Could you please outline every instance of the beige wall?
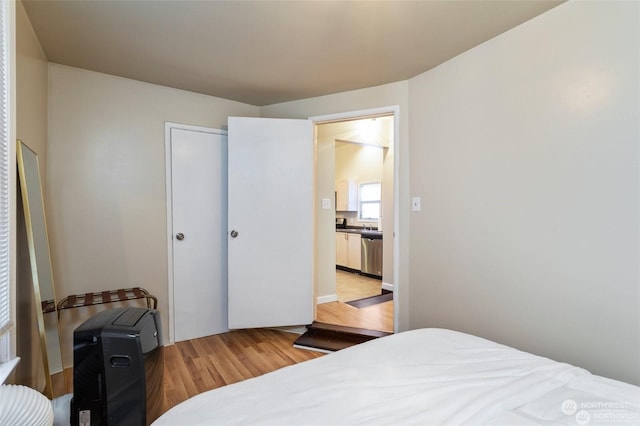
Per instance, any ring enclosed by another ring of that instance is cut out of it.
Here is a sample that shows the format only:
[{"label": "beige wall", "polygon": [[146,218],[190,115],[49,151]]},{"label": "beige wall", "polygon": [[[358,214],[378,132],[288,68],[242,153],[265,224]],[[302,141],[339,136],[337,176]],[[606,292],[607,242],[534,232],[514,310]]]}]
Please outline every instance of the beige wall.
[{"label": "beige wall", "polygon": [[[335,169],[335,180],[355,180],[358,184],[376,182],[382,182],[383,174],[383,152],[384,148],[377,146],[365,145],[340,142],[336,142]],[[378,226],[377,222],[358,222],[358,212],[340,212],[339,216],[348,218],[348,224],[355,226],[369,225]]]},{"label": "beige wall", "polygon": [[349,143],[336,142],[336,159],[335,174],[336,180],[355,179],[358,183],[379,182],[382,178],[383,169],[382,165],[383,159],[383,148],[381,147]]},{"label": "beige wall", "polygon": [[[45,176],[46,171],[47,137],[47,60],[34,33],[21,2],[16,2],[16,135],[16,136],[38,153],[41,175]],[[17,355],[22,358],[13,377],[13,382],[41,389],[44,385],[44,379],[35,309],[30,267],[22,206],[17,205],[17,241],[16,272],[17,332]]]},{"label": "beige wall", "polygon": [[448,62],[409,81],[411,152],[411,195],[422,197],[422,212],[411,213],[410,326],[451,328],[475,334],[561,361],[569,362],[603,375],[640,384],[639,186],[639,4],[635,2],[568,2]]},{"label": "beige wall", "polygon": [[17,137],[38,154],[39,159],[41,176],[46,176],[47,136],[47,83],[48,63],[23,7],[22,2],[16,2],[16,23],[17,97]]},{"label": "beige wall", "polygon": [[[389,237],[385,239],[384,251],[393,250],[393,243],[398,244],[400,254],[397,265],[398,281],[393,283],[398,309],[396,313],[396,325],[400,331],[408,329],[409,319],[409,298],[408,265],[409,258],[408,247],[409,218],[408,213],[409,199],[408,191],[409,183],[408,102],[408,81],[403,81],[371,88],[340,93],[314,98],[261,107],[262,117],[285,118],[304,118],[391,106],[399,106],[399,140],[395,141],[394,147],[399,163],[398,175],[399,179],[395,184],[398,191],[400,212],[385,212],[385,217],[395,217],[400,230],[395,236],[395,241]],[[335,220],[333,212],[326,214],[319,208],[318,213],[318,247],[335,247],[335,242],[323,241],[322,238],[334,238]],[[317,265],[335,265],[335,250],[318,254]],[[383,234],[393,236],[393,221],[386,219],[383,223]],[[332,187],[319,192],[317,202],[320,206],[320,198],[334,197]],[[391,268],[384,264],[385,271]]]},{"label": "beige wall", "polygon": [[[325,225],[320,227],[316,226],[315,265],[314,263],[316,284],[315,289],[315,295],[317,303],[323,303],[337,300],[336,287],[335,260],[335,239],[323,234],[329,233],[331,237],[335,235],[335,203],[334,188],[335,182],[334,178],[335,158],[335,136],[329,124],[316,127],[316,186],[318,190],[318,200],[325,198],[331,200],[331,209],[317,208],[316,213],[316,222]],[[328,231],[327,224],[333,221],[333,224]],[[317,201],[320,208],[322,201]]]},{"label": "beige wall", "polygon": [[167,244],[164,121],[226,129],[227,116],[259,116],[259,108],[245,104],[64,66],[49,64],[49,144],[47,189],[49,196],[49,223],[54,273],[59,297],[71,294],[137,286],[145,288],[158,297],[165,338],[168,334]]}]

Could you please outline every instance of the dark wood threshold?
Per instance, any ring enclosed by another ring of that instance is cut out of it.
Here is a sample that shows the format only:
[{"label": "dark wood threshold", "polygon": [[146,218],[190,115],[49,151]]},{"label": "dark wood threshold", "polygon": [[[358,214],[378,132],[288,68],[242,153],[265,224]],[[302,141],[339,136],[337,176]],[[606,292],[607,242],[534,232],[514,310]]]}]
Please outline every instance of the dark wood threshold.
[{"label": "dark wood threshold", "polygon": [[300,336],[294,343],[295,347],[305,348],[329,352],[337,351],[348,347],[391,334],[387,332],[330,324],[315,322],[307,327],[307,332]]}]

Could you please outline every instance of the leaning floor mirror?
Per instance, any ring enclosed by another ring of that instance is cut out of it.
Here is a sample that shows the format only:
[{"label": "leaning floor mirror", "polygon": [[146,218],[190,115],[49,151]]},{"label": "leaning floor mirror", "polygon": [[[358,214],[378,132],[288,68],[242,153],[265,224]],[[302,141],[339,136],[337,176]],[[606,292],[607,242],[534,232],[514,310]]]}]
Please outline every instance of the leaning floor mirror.
[{"label": "leaning floor mirror", "polygon": [[17,149],[18,168],[20,191],[25,219],[25,224],[36,310],[36,315],[42,355],[45,379],[45,394],[51,399],[54,395],[52,380],[53,375],[64,378],[56,307],[56,303],[47,230],[46,224],[43,194],[40,177],[38,157],[36,153],[18,139]]}]

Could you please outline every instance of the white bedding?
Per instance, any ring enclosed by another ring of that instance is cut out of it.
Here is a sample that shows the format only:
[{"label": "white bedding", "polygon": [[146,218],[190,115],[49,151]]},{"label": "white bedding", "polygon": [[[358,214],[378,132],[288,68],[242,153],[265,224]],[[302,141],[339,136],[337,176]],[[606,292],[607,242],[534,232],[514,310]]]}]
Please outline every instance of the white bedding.
[{"label": "white bedding", "polygon": [[174,407],[157,420],[154,425],[376,425],[535,424],[640,424],[640,388],[620,382],[592,375],[586,370],[533,355],[474,336],[443,329],[420,329],[397,334],[352,347],[321,358],[287,367],[259,377],[200,394]]}]

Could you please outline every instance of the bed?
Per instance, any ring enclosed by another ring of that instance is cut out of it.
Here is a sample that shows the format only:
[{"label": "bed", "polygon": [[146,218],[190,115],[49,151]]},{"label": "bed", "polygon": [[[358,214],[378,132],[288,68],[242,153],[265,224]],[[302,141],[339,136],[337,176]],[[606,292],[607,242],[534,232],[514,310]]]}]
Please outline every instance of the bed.
[{"label": "bed", "polygon": [[154,425],[433,425],[478,424],[508,425],[517,424],[640,424],[640,387],[593,375],[583,369],[530,354],[471,335],[444,329],[419,329],[381,338],[316,359],[291,366],[248,380],[200,394],[174,407],[155,421]]}]

